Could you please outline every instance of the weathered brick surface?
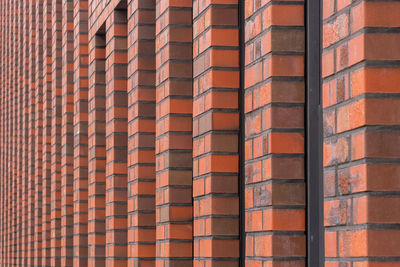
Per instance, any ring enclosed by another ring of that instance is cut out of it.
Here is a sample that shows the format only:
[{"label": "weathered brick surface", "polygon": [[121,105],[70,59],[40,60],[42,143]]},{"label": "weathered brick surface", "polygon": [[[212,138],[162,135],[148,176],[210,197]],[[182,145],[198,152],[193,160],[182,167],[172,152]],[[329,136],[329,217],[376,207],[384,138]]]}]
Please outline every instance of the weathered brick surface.
[{"label": "weathered brick surface", "polygon": [[155,59],[155,1],[130,1],[128,8],[128,125],[128,266],[154,266],[156,253],[155,247],[156,235],[155,200],[155,182],[156,178],[155,165],[155,118],[156,114],[155,105],[156,97],[155,80],[156,76]]},{"label": "weathered brick surface", "polygon": [[304,164],[304,44],[305,35],[304,28],[304,9],[302,1],[284,4],[264,1],[246,1],[245,12],[245,94],[244,98],[245,112],[245,191],[246,263],[250,266],[267,266],[277,264],[273,261],[279,257],[281,265],[296,266],[305,266],[305,197]]},{"label": "weathered brick surface", "polygon": [[71,39],[73,47],[73,66],[72,64],[73,99],[73,159],[73,213],[73,248],[74,266],[88,266],[88,104],[89,82],[88,78],[89,72],[88,66],[89,62],[88,37],[88,27],[87,23],[88,11],[88,1],[75,0],[70,2],[71,18],[71,22],[73,22],[73,32],[71,32]]},{"label": "weathered brick surface", "polygon": [[61,83],[62,87],[61,94],[62,94],[61,109],[62,114],[61,131],[61,258],[61,266],[73,266],[73,222],[74,218],[73,195],[74,162],[73,161],[74,153],[73,146],[74,142],[73,127],[74,109],[73,56],[73,2],[67,0],[62,3],[62,52],[62,79]]},{"label": "weathered brick surface", "polygon": [[35,163],[36,154],[35,147],[36,135],[35,122],[36,114],[35,110],[36,98],[36,78],[35,80],[36,72],[36,39],[37,35],[36,28],[36,0],[31,1],[28,1],[30,7],[28,12],[30,21],[29,30],[29,52],[28,56],[29,60],[28,78],[30,82],[30,88],[28,92],[28,131],[29,129],[28,138],[28,177],[27,175],[28,183],[27,187],[28,201],[28,223],[27,240],[28,244],[27,251],[27,265],[34,265],[34,245],[35,241],[34,237],[35,233]]},{"label": "weathered brick surface", "polygon": [[62,0],[57,0],[55,1],[51,1],[51,16],[52,20],[51,35],[52,35],[51,50],[52,61],[51,68],[52,75],[51,94],[51,106],[52,110],[51,125],[51,266],[60,266],[62,254],[61,253],[61,137],[62,115],[62,30]]},{"label": "weathered brick surface", "polygon": [[[30,82],[28,74],[29,74],[29,35],[30,31],[29,26],[31,24],[29,20],[29,3],[26,1],[24,1],[24,32],[23,53],[24,63],[23,67],[24,81],[24,87],[22,91],[23,95],[23,104],[24,108],[23,125],[24,132],[23,133],[23,162],[25,162],[23,169],[22,186],[22,192],[23,200],[22,198],[23,208],[23,230],[22,234],[23,236],[21,249],[22,253],[21,257],[22,259],[22,265],[26,265],[28,260],[27,256],[28,250],[28,181],[29,183],[28,174],[28,158],[30,154],[28,150],[28,145],[29,129],[28,125],[29,111],[29,100]],[[3,263],[6,263],[4,256],[6,246],[4,246],[3,251]],[[3,140],[4,138],[4,127],[3,129]],[[5,218],[3,218],[3,228],[4,226],[4,222]],[[3,58],[3,63],[5,66],[5,62]],[[2,67],[2,71],[4,75],[4,72]],[[5,17],[5,14],[2,15]],[[4,229],[3,232],[4,235]]]},{"label": "weathered brick surface", "polygon": [[[10,2],[11,6],[11,24],[10,26],[13,33],[11,40],[12,59],[11,66],[11,79],[12,97],[11,102],[12,107],[11,111],[12,115],[11,142],[11,150],[10,154],[11,164],[10,169],[12,172],[12,177],[17,177],[17,161],[16,154],[17,150],[16,146],[17,128],[17,109],[17,90],[18,86],[17,71],[17,62],[18,62],[16,46],[18,32],[16,28],[16,3],[14,0]],[[15,266],[16,254],[16,247],[17,239],[16,235],[17,205],[16,192],[17,179],[12,179],[11,197],[12,205],[12,229],[11,227],[12,232],[10,244],[11,246],[11,264]]]},{"label": "weathered brick surface", "polygon": [[238,158],[239,102],[239,67],[238,1],[233,0],[220,3],[215,3],[204,1],[193,1],[193,164],[194,238],[194,266],[239,266],[239,221],[238,176],[239,162]]},{"label": "weathered brick surface", "polygon": [[88,149],[89,154],[88,161],[88,256],[88,266],[92,267],[97,266],[105,266],[105,181],[105,160],[106,156],[105,143],[105,43],[105,35],[95,35],[90,38],[89,45],[89,67],[88,124],[88,140],[89,144]]},{"label": "weathered brick surface", "polygon": [[400,200],[398,196],[399,186],[398,176],[400,168],[398,161],[400,157],[399,142],[399,98],[400,89],[398,81],[400,52],[399,47],[400,36],[398,32],[400,21],[398,14],[400,10],[400,1],[382,1],[378,2],[368,1],[324,1],[323,50],[323,71],[324,141],[325,227],[325,250],[327,266],[337,266],[338,262],[346,266],[395,266],[399,264],[399,230],[397,226],[399,220],[395,207],[399,206]]},{"label": "weathered brick surface", "polygon": [[126,10],[114,10],[106,20],[106,46],[105,50],[106,54],[106,106],[106,186],[106,266],[126,266],[127,260],[127,185],[127,120],[128,115],[127,72],[128,55],[127,44],[127,14]]},{"label": "weathered brick surface", "polygon": [[[18,115],[17,122],[17,191],[16,199],[17,209],[17,222],[16,220],[17,228],[17,235],[16,239],[17,243],[16,252],[16,257],[15,264],[18,266],[22,265],[22,252],[21,254],[22,246],[23,223],[22,210],[22,183],[23,165],[24,167],[23,158],[23,124],[24,108],[23,95],[21,92],[24,87],[24,81],[23,66],[24,62],[23,53],[23,44],[22,40],[24,40],[23,3],[22,1],[16,1],[17,11],[17,15],[15,20],[18,34],[17,37],[16,49],[17,59],[16,66],[17,76],[17,84],[16,88],[17,96],[17,111]],[[0,220],[0,226],[1,224],[1,218]],[[0,257],[1,260],[1,254]]]},{"label": "weathered brick surface", "polygon": [[43,1],[36,1],[36,34],[35,47],[36,51],[35,66],[36,64],[35,82],[36,86],[35,99],[36,104],[34,112],[36,114],[35,123],[35,142],[36,146],[35,151],[35,179],[34,186],[35,184],[34,195],[34,217],[34,260],[33,265],[38,266],[42,264],[42,209],[42,190],[43,180],[42,176],[43,152],[43,133],[42,135],[43,127],[43,78],[43,25]]},{"label": "weathered brick surface", "polygon": [[[238,266],[242,256],[247,266],[304,266],[306,259],[305,213],[306,205],[304,155],[305,52],[304,1],[226,0],[0,0],[0,266],[199,266]],[[400,103],[399,1],[324,0],[322,54],[324,146],[325,246],[326,266],[397,266],[399,262],[399,215]],[[239,5],[244,7],[244,50],[240,45]],[[239,184],[242,178],[245,184],[242,200]],[[242,141],[245,149],[239,156]],[[245,231],[240,241],[240,229]],[[239,253],[244,244],[244,255]]]},{"label": "weathered brick surface", "polygon": [[192,83],[192,1],[188,0],[179,1],[157,0],[156,5],[155,49],[156,55],[156,137],[155,141],[156,167],[156,267],[173,266],[192,266],[192,231],[193,227],[192,220],[193,211],[192,202]]},{"label": "weathered brick surface", "polygon": [[52,38],[51,25],[52,21],[51,14],[52,11],[51,0],[46,0],[43,5],[43,56],[44,56],[42,69],[43,73],[43,113],[43,147],[42,180],[42,187],[43,191],[42,198],[42,250],[43,248],[42,255],[43,259],[42,264],[46,266],[50,266],[51,254],[51,140],[52,106],[52,74],[51,70],[52,60]]}]

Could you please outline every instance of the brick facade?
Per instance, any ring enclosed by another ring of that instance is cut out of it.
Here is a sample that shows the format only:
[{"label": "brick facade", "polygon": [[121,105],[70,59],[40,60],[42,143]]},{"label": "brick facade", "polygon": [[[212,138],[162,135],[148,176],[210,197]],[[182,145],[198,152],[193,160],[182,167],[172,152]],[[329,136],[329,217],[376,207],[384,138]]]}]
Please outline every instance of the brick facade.
[{"label": "brick facade", "polygon": [[[307,266],[307,193],[307,179],[306,74],[307,54],[305,1],[227,0],[0,0],[0,266],[46,266],[237,267],[241,266],[260,267]],[[323,159],[324,209],[325,267],[400,266],[400,128],[400,2],[396,0],[369,1],[323,0],[321,39],[322,67],[321,79],[323,130]]]},{"label": "brick facade", "polygon": [[400,253],[399,249],[400,241],[399,216],[400,164],[400,133],[399,129],[400,119],[399,81],[400,77],[400,35],[398,30],[400,25],[400,1],[341,1],[325,0],[323,12],[323,74],[324,142],[325,222],[325,255],[328,266],[398,266]]}]

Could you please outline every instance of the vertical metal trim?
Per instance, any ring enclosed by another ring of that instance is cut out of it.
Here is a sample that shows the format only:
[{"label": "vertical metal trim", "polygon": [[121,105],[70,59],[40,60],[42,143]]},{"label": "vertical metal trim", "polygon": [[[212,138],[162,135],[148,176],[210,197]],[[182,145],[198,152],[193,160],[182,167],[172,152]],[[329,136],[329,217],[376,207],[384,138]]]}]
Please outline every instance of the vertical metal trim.
[{"label": "vertical metal trim", "polygon": [[322,146],[323,145],[322,124],[321,90],[322,48],[322,20],[321,16],[322,4],[322,0],[307,0],[306,5],[306,102],[306,162],[307,190],[307,266],[311,267],[324,266],[324,236],[323,213],[323,167],[322,157],[323,153]]},{"label": "vertical metal trim", "polygon": [[239,110],[240,114],[239,131],[239,172],[238,176],[239,192],[239,245],[240,253],[239,266],[243,267],[245,266],[246,250],[246,243],[245,220],[245,153],[245,127],[244,96],[245,62],[245,7],[244,0],[238,0],[238,9],[239,43],[239,69],[240,75],[239,98]]}]

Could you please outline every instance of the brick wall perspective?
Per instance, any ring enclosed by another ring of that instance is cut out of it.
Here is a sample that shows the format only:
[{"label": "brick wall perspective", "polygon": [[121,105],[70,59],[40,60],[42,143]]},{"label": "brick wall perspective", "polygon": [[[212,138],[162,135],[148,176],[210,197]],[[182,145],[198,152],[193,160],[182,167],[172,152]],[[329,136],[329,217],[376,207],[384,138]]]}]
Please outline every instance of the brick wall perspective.
[{"label": "brick wall perspective", "polygon": [[[307,252],[306,101],[306,2],[297,0],[0,0],[0,266],[25,266],[240,267],[298,267],[307,265]],[[323,132],[324,231],[325,267],[367,267],[400,266],[400,0],[323,0],[321,39],[322,67],[321,79]]]}]

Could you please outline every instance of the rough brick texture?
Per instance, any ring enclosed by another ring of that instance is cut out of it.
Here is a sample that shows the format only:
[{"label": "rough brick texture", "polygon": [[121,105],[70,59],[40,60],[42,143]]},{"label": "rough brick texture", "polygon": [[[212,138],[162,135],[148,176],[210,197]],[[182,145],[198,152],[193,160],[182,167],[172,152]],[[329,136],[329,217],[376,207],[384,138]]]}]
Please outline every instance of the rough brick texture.
[{"label": "rough brick texture", "polygon": [[400,221],[398,214],[400,182],[399,178],[400,170],[400,132],[398,127],[400,122],[399,110],[400,76],[400,35],[398,29],[400,25],[400,1],[342,1],[324,0],[323,19],[323,73],[324,141],[325,227],[325,253],[327,266],[355,266],[396,266],[400,264],[399,256],[400,232],[398,225]]},{"label": "rough brick texture", "polygon": [[191,192],[192,186],[192,70],[192,21],[191,17],[192,1],[188,0],[179,1],[157,0],[156,5],[155,49],[156,53],[156,138],[155,142],[156,168],[156,266],[162,267],[173,266],[192,266],[192,216],[193,212]]},{"label": "rough brick texture", "polygon": [[61,257],[61,266],[72,266],[73,262],[73,222],[74,218],[73,193],[73,177],[74,167],[73,160],[74,153],[73,146],[74,142],[73,127],[74,110],[73,55],[73,1],[63,1],[62,6],[62,56],[62,88],[61,92],[62,96],[61,107],[62,116],[61,133]]},{"label": "rough brick texture", "polygon": [[52,9],[51,4],[51,0],[45,0],[43,8],[43,54],[44,58],[42,67],[44,84],[43,93],[43,141],[43,145],[42,182],[43,193],[42,197],[42,255],[43,259],[42,264],[46,266],[50,266],[51,256],[51,137],[52,105],[52,75],[51,71],[52,57],[52,52],[51,45],[52,39],[51,26],[52,20],[51,15]]},{"label": "rough brick texture", "polygon": [[221,3],[214,3],[210,1],[193,1],[193,163],[194,239],[194,266],[239,266],[239,221],[238,176],[239,162],[238,157],[239,103],[239,65],[238,2],[234,0]]},{"label": "rough brick texture", "polygon": [[305,266],[305,192],[304,169],[304,52],[304,9],[302,1],[284,4],[264,1],[246,1],[245,12],[245,94],[244,98],[245,112],[245,186],[246,262],[250,266],[275,266],[275,260],[279,258],[281,266]]},{"label": "rough brick texture", "polygon": [[128,266],[133,266],[139,262],[143,266],[154,266],[156,253],[155,248],[156,227],[155,208],[155,183],[156,179],[155,166],[155,104],[156,98],[155,79],[156,75],[155,60],[155,1],[131,1],[128,7],[128,124]]},{"label": "rough brick texture", "polygon": [[[306,266],[306,242],[305,115],[305,14],[303,1],[226,0],[0,0],[0,266],[44,266],[239,267],[241,262],[250,267]],[[396,0],[369,1],[323,0],[322,74],[324,155],[324,187],[325,265],[329,267],[396,266],[400,264],[399,196],[400,188],[400,48],[400,2]],[[244,8],[245,18],[239,20],[240,7]]]},{"label": "rough brick texture", "polygon": [[73,254],[75,266],[88,266],[88,152],[88,104],[89,82],[88,78],[89,72],[88,66],[89,62],[88,37],[88,26],[87,22],[88,12],[88,1],[81,1],[75,0],[69,2],[70,8],[70,20],[73,25],[73,30],[71,33],[71,39],[73,47],[72,63],[73,101],[73,159],[73,210],[74,214],[73,219]]}]

